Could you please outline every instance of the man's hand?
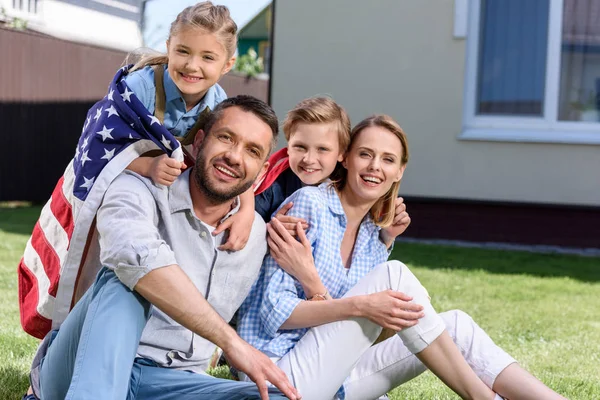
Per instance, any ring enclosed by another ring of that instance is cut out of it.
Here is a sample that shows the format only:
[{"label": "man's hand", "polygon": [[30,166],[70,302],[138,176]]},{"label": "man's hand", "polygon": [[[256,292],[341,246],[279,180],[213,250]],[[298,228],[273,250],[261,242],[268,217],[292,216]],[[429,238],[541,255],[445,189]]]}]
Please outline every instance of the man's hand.
[{"label": "man's hand", "polygon": [[293,202],[289,202],[284,205],[277,213],[274,218],[275,218],[281,222],[286,230],[293,236],[296,235],[296,226],[298,222],[300,222],[304,230],[308,230],[309,227],[307,221],[301,218],[297,217],[287,216],[287,212],[293,207]]},{"label": "man's hand", "polygon": [[406,205],[404,202],[402,197],[398,197],[395,201],[395,212],[394,219],[392,225],[386,228],[382,229],[381,234],[381,239],[386,245],[389,248],[392,244],[397,236],[401,235],[407,229],[411,222],[410,217],[406,210]]},{"label": "man's hand", "polygon": [[292,400],[299,400],[301,397],[298,392],[292,385],[285,374],[277,365],[261,352],[240,339],[236,341],[228,348],[223,350],[229,362],[233,367],[247,375],[251,380],[255,382],[259,390],[262,400],[269,400],[267,381],[268,381],[280,390],[287,397]]},{"label": "man's hand", "polygon": [[153,158],[148,172],[148,176],[152,179],[154,183],[169,186],[176,180],[183,170],[187,168],[186,164],[169,157],[165,154]]},{"label": "man's hand", "polygon": [[419,319],[424,316],[423,309],[421,305],[411,302],[412,298],[404,293],[393,290],[386,290],[384,291],[362,296],[359,306],[360,311],[362,315],[371,321],[385,328],[391,329],[397,332],[405,328],[411,327],[417,324]]}]

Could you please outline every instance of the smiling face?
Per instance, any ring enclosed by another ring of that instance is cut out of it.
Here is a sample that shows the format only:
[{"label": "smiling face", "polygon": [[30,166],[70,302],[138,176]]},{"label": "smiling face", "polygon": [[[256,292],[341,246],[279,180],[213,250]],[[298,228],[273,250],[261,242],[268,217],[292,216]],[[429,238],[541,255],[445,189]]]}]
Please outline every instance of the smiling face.
[{"label": "smiling face", "polygon": [[174,35],[167,42],[168,60],[168,71],[169,75],[181,93],[189,110],[200,101],[208,90],[212,86],[226,73],[232,68],[235,61],[235,57],[229,57],[225,48],[218,40],[216,35],[197,28],[186,28]]},{"label": "smiling face", "polygon": [[369,126],[361,131],[353,141],[350,149],[342,165],[347,169],[347,182],[342,190],[348,192],[357,200],[364,203],[374,203],[387,193],[394,183],[401,180],[405,167],[401,162],[403,149],[399,138],[393,133],[384,128],[377,126]]},{"label": "smiling face", "polygon": [[[270,150],[273,133],[269,125],[252,113],[244,111],[239,107],[234,106],[223,110],[221,116],[204,136],[197,139],[199,146],[195,166],[194,177],[202,193],[214,203],[222,203],[230,200],[249,189],[259,174],[265,170],[268,165],[265,161]],[[199,130],[199,135],[203,136],[203,132]]]},{"label": "smiling face", "polygon": [[342,161],[343,155],[340,150],[338,130],[338,122],[324,123],[307,123],[299,122],[294,127],[288,142],[288,151],[290,167],[294,173],[298,176],[305,185],[316,185],[324,181],[331,175],[339,161]]}]

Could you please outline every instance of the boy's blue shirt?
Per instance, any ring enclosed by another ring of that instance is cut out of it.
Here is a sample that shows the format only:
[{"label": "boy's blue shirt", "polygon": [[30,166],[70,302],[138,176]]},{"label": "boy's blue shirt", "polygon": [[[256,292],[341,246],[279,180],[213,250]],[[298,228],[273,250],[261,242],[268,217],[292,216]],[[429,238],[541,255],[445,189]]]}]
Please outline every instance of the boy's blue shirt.
[{"label": "boy's blue shirt", "polygon": [[294,173],[290,168],[289,168],[280,174],[272,185],[255,197],[255,209],[262,217],[265,222],[269,222],[273,213],[277,210],[287,197],[302,187],[302,182]]},{"label": "boy's blue shirt", "polygon": [[[177,87],[170,77],[165,64],[165,69],[163,79],[164,84],[166,101],[164,117],[164,126],[176,136],[184,136],[188,131],[196,122],[198,117],[203,110],[208,106],[211,111],[221,102],[228,97],[220,85],[216,84],[209,88],[202,100],[193,108],[189,111],[186,111],[186,104]],[[155,108],[155,103],[156,89],[154,81],[154,72],[151,66],[147,66],[130,74],[125,78],[125,82],[151,114],[154,114]]]}]

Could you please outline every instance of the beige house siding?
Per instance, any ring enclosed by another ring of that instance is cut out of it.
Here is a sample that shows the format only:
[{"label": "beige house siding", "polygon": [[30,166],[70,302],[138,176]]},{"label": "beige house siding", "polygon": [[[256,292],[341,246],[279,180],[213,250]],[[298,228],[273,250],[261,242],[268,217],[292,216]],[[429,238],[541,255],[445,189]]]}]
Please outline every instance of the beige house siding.
[{"label": "beige house siding", "polygon": [[315,1],[275,0],[275,16],[272,81],[272,103],[280,119],[296,103],[303,98],[319,94],[330,94],[348,110],[354,123],[372,113],[388,113],[398,120],[409,136],[411,159],[400,192],[409,196],[600,206],[600,146],[586,145],[467,141],[457,139],[462,127],[466,40],[453,38],[454,2],[449,0],[381,0],[373,1],[341,0]]}]

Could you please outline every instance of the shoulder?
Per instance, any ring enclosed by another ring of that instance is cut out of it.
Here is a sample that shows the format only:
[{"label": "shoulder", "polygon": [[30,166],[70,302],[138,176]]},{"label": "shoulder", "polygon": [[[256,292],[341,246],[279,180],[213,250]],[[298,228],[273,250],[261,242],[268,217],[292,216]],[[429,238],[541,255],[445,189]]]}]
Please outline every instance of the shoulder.
[{"label": "shoulder", "polygon": [[166,188],[162,187],[158,187],[154,185],[151,179],[142,176],[132,171],[125,170],[117,176],[109,186],[106,192],[105,198],[108,199],[114,198],[126,200],[128,198],[135,198],[139,205],[147,205],[152,203],[156,203],[155,199],[166,195]]},{"label": "shoulder", "polygon": [[146,66],[127,75],[124,80],[128,87],[131,89],[146,108],[149,108],[149,101],[154,99],[155,93],[154,72],[151,66]]},{"label": "shoulder", "polygon": [[209,105],[212,109],[228,97],[224,89],[217,83],[216,82],[213,86],[215,100],[213,105]]},{"label": "shoulder", "polygon": [[309,217],[313,217],[320,212],[325,209],[327,202],[326,194],[318,187],[307,186],[296,191],[283,202],[282,205],[293,201],[293,206],[287,215],[297,216],[301,216],[305,218]]}]

